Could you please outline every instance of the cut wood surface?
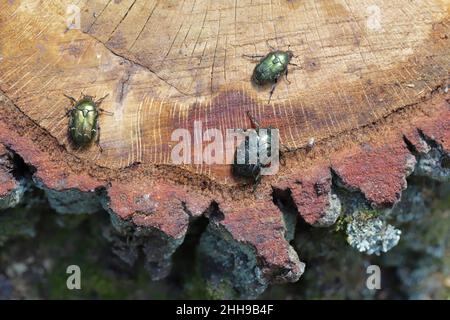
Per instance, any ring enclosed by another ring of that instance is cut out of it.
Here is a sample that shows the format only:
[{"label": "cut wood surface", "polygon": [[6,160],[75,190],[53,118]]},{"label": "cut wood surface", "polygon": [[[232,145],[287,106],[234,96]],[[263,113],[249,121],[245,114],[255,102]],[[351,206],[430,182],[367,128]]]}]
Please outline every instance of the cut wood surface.
[{"label": "cut wood surface", "polygon": [[[151,164],[170,163],[171,133],[178,128],[193,129],[193,120],[203,121],[203,129],[249,128],[250,124],[246,116],[248,110],[265,125],[280,128],[282,140],[291,147],[304,147],[311,136],[319,141],[377,121],[403,107],[416,103],[427,96],[449,76],[448,41],[444,38],[448,29],[446,1],[401,1],[394,4],[389,1],[379,1],[376,6],[358,1],[235,1],[125,1],[79,1],[81,29],[67,29],[72,1],[6,1],[1,5],[2,61],[0,66],[2,89],[22,111],[68,148],[70,153],[109,168],[122,168],[137,162]],[[99,97],[110,94],[102,107],[114,113],[114,117],[101,117],[101,144],[104,153],[93,147],[89,152],[72,150],[68,142],[66,110],[70,105],[63,93],[78,97],[81,92]],[[289,76],[291,84],[281,81],[276,90],[271,105],[267,104],[268,90],[256,90],[249,81],[254,65],[242,54],[267,54],[269,46],[292,50],[301,69],[292,68]],[[229,169],[198,165],[196,172],[216,178],[229,179]],[[372,20],[379,19],[371,29],[367,26]]]},{"label": "cut wood surface", "polygon": [[[151,226],[174,238],[184,238],[190,217],[201,215],[214,201],[225,216],[213,221],[227,230],[237,241],[249,243],[263,259],[268,274],[284,266],[290,270],[283,278],[291,281],[297,280],[302,268],[284,237],[282,213],[273,204],[272,189],[288,190],[300,215],[312,225],[329,225],[328,214],[332,206],[331,196],[335,175],[348,190],[359,190],[373,206],[390,207],[398,200],[419,154],[426,153],[431,144],[448,153],[450,149],[450,114],[448,102],[450,59],[450,2],[446,0],[411,1],[304,0],[252,1],[147,0],[4,1],[0,5],[0,87],[1,91],[0,142],[35,168],[34,179],[47,189],[61,191],[73,189],[86,193],[104,187],[110,199],[107,208],[124,219],[131,219],[138,225]],[[247,111],[255,116],[264,126],[278,128],[283,143],[296,150],[288,154],[277,175],[264,177],[258,192],[254,193],[247,181],[233,178],[229,165],[171,165],[172,134],[175,129],[186,128],[193,134],[194,121],[202,121],[203,130],[214,128],[221,130],[250,127]],[[69,141],[67,111],[71,103],[63,94],[78,97],[80,92],[99,97],[109,94],[101,106],[115,115],[100,115],[100,149],[93,144],[88,150],[76,150]],[[270,47],[293,51],[295,55],[287,80],[281,79],[269,104],[269,88],[255,88],[250,80],[255,64],[243,54],[268,54]],[[312,137],[317,144],[311,151],[305,146]],[[79,29],[76,24],[76,8],[80,9]]]}]

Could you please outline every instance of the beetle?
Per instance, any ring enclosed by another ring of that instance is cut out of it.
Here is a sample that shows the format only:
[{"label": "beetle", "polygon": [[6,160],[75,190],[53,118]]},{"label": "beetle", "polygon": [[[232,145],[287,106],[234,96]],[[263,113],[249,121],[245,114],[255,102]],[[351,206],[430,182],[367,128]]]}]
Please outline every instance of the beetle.
[{"label": "beetle", "polygon": [[264,134],[260,134],[260,124],[253,118],[249,112],[247,112],[247,116],[248,116],[250,120],[252,125],[256,130],[257,135],[256,138],[256,146],[258,149],[256,163],[250,163],[250,143],[247,137],[245,139],[238,148],[244,151],[242,155],[245,159],[238,159],[238,151],[236,150],[233,164],[232,165],[232,169],[233,175],[241,177],[253,178],[256,187],[259,182],[261,178],[261,168],[265,166],[265,164],[261,163],[259,155],[259,150],[268,150],[267,154],[270,158],[271,154],[271,135],[270,130],[265,130]]},{"label": "beetle", "polygon": [[287,79],[288,73],[288,65],[293,65],[298,67],[298,65],[290,61],[294,56],[293,52],[289,50],[285,51],[272,49],[273,50],[266,55],[244,55],[244,57],[255,59],[260,59],[258,63],[255,67],[252,75],[251,80],[255,85],[260,86],[264,86],[268,84],[272,84],[269,96],[268,104],[270,101],[279,79],[283,75],[285,75],[285,79],[290,85],[290,81]]},{"label": "beetle", "polygon": [[[252,178],[254,185],[253,191],[255,191],[258,184],[259,184],[261,177],[261,169],[270,166],[272,162],[263,163],[261,160],[261,156],[260,152],[266,152],[267,160],[272,160],[272,144],[271,127],[264,129],[266,130],[259,131],[262,129],[258,121],[247,111],[247,115],[251,122],[251,126],[255,128],[257,134],[256,139],[256,146],[257,150],[256,159],[256,163],[250,163],[250,139],[246,137],[237,148],[243,150],[242,158],[238,158],[238,151],[236,150],[232,167],[232,172],[234,176],[241,177]],[[294,150],[283,144],[280,145],[288,152],[292,151]],[[280,156],[283,156],[284,152],[279,151]]]},{"label": "beetle", "polygon": [[[108,94],[96,101],[95,102],[95,97],[87,95],[81,94],[81,97],[77,100],[70,96],[63,94],[72,102],[72,107],[67,111],[66,116],[69,116],[69,135],[73,144],[79,148],[84,148],[91,144],[96,137],[96,143],[99,144],[100,134],[100,130],[98,118],[100,113],[112,115],[114,114],[99,107]],[[101,151],[103,150],[99,145]]]}]

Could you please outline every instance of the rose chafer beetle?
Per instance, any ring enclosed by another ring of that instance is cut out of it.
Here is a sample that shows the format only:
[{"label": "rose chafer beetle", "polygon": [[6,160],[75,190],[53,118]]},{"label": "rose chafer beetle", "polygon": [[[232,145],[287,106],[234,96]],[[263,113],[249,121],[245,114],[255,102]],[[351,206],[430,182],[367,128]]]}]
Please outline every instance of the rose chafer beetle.
[{"label": "rose chafer beetle", "polygon": [[263,150],[267,151],[267,156],[270,157],[271,155],[271,134],[270,129],[265,130],[260,133],[260,124],[253,118],[249,112],[246,112],[250,120],[252,125],[255,129],[257,134],[256,137],[256,143],[255,147],[257,148],[256,159],[256,163],[250,163],[250,143],[249,138],[245,137],[245,139],[238,148],[242,148],[243,152],[242,157],[244,159],[238,158],[238,151],[236,150],[233,164],[232,165],[232,171],[234,176],[242,177],[253,178],[255,189],[261,178],[261,168],[266,165],[261,162],[259,152]]},{"label": "rose chafer beetle", "polygon": [[[254,185],[253,191],[255,191],[261,179],[261,174],[262,168],[268,167],[273,164],[273,156],[276,151],[272,145],[272,134],[271,127],[263,129],[251,114],[247,111],[247,116],[249,117],[252,127],[257,131],[256,140],[253,146],[251,146],[249,137],[246,137],[237,148],[244,151],[239,155],[238,149],[236,150],[232,167],[232,171],[233,175],[239,177],[252,178]],[[256,162],[252,163],[250,161],[250,155],[252,147],[256,148]],[[287,151],[292,151],[294,150],[282,144],[279,145]],[[279,156],[283,157],[283,152],[277,148]],[[265,152],[265,157],[261,154]]]},{"label": "rose chafer beetle", "polygon": [[244,55],[244,57],[255,59],[260,59],[254,70],[252,75],[251,80],[255,85],[260,86],[264,86],[268,84],[272,84],[269,96],[268,104],[270,101],[279,79],[284,74],[286,80],[290,85],[290,81],[287,79],[288,73],[288,65],[299,66],[291,62],[291,60],[294,56],[293,52],[289,50],[285,51],[272,49],[273,50],[266,55]]},{"label": "rose chafer beetle", "polygon": [[[104,110],[99,107],[108,94],[96,101],[94,97],[82,94],[79,100],[77,100],[72,97],[65,95],[72,102],[72,108],[67,111],[66,115],[69,116],[69,136],[72,143],[79,148],[84,148],[91,144],[96,138],[96,143],[99,144],[100,134],[100,130],[98,118],[101,113],[113,115],[113,113]],[[100,149],[102,151],[101,146]]]}]

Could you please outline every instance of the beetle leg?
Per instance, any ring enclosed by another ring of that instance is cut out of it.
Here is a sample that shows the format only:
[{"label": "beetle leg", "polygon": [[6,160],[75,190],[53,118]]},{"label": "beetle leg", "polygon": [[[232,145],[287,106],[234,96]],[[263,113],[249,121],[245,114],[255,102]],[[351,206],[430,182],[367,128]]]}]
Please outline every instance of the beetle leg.
[{"label": "beetle leg", "polygon": [[255,193],[258,186],[261,180],[261,176],[259,172],[258,174],[255,178],[253,186],[253,193]]},{"label": "beetle leg", "polygon": [[109,93],[107,94],[103,97],[96,101],[95,103],[97,106],[101,106],[100,105],[103,101],[103,100],[109,96]]},{"label": "beetle leg", "polygon": [[277,79],[278,80],[277,78],[274,83],[272,85],[269,96],[268,104],[270,104],[271,99],[276,87],[277,83]]},{"label": "beetle leg", "polygon": [[292,152],[293,152],[298,149],[289,147],[288,146],[284,144],[280,144],[283,149],[285,150],[279,150],[280,158],[281,160],[282,158],[284,163],[281,165],[285,165],[286,161],[285,160],[285,153]]},{"label": "beetle leg", "polygon": [[75,108],[70,108],[70,110],[69,108],[61,119],[68,116],[74,109]]},{"label": "beetle leg", "polygon": [[250,113],[250,111],[247,111],[247,115],[249,118],[251,122],[253,127],[255,127],[255,129],[259,129],[260,128],[260,124],[259,123]]},{"label": "beetle leg", "polygon": [[64,96],[68,98],[71,102],[73,106],[75,106],[77,102],[74,98],[65,94],[63,94]]},{"label": "beetle leg", "polygon": [[265,56],[263,55],[253,55],[243,54],[243,57],[252,58],[261,58]]},{"label": "beetle leg", "polygon": [[99,149],[102,154],[103,150],[103,149],[100,144],[100,127],[98,122],[97,121],[96,130],[96,143],[99,148]]},{"label": "beetle leg", "polygon": [[284,154],[282,153],[280,153],[280,163],[283,167],[284,166],[286,165],[286,161],[284,157]]},{"label": "beetle leg", "polygon": [[283,167],[286,163],[284,155],[284,152],[280,150],[279,151],[279,157],[280,163]]},{"label": "beetle leg", "polygon": [[290,148],[287,146],[283,144],[280,145],[286,150],[279,150],[280,159],[280,163],[284,166],[286,163],[285,157],[285,153],[293,151],[295,149]]},{"label": "beetle leg", "polygon": [[295,150],[295,148],[291,148],[284,144],[281,144],[281,145],[285,150],[281,152],[291,152]]},{"label": "beetle leg", "polygon": [[62,94],[66,97],[71,101],[72,107],[67,110],[66,111],[64,115],[61,119],[68,116],[74,109],[77,102],[74,98],[65,94]]},{"label": "beetle leg", "polygon": [[101,108],[97,109],[102,113],[104,113],[108,115],[112,115],[110,116],[114,115],[114,113],[103,109]]},{"label": "beetle leg", "polygon": [[[109,93],[107,94],[103,97],[96,101],[95,103],[98,107],[102,103],[105,98],[109,96]],[[101,108],[98,108],[99,111],[106,114],[110,115],[114,115],[114,113],[112,112],[107,111]]]},{"label": "beetle leg", "polygon": [[259,59],[264,58],[264,55],[250,55],[244,54],[243,57],[253,59]]},{"label": "beetle leg", "polygon": [[288,68],[286,68],[285,77],[285,79],[289,85],[290,84],[292,83],[288,80]]}]

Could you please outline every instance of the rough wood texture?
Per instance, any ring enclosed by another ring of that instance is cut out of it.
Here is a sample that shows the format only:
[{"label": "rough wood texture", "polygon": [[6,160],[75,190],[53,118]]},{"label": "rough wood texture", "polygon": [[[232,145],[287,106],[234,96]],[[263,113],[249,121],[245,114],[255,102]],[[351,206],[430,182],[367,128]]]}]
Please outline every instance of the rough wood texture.
[{"label": "rough wood texture", "polygon": [[[340,213],[332,195],[336,179],[345,188],[361,193],[375,207],[390,207],[397,201],[419,156],[428,154],[432,146],[447,155],[450,150],[450,112],[448,102],[450,58],[450,1],[378,1],[374,2],[348,1],[194,1],[123,0],[119,1],[77,1],[81,14],[81,29],[68,29],[66,10],[72,1],[2,1],[0,5],[0,84],[1,93],[0,142],[19,155],[34,169],[33,181],[47,191],[60,211],[80,211],[64,202],[70,190],[70,199],[90,199],[81,210],[96,211],[100,204],[120,219],[160,232],[169,238],[183,240],[190,220],[207,212],[213,202],[224,217],[212,220],[238,242],[246,244],[253,250],[267,281],[295,281],[304,269],[283,235],[286,227],[280,211],[273,203],[272,189],[287,190],[300,215],[311,225],[331,225]],[[265,125],[279,128],[283,142],[298,150],[289,154],[278,175],[265,177],[257,194],[245,182],[233,178],[228,165],[175,166],[170,164],[171,134],[177,128],[193,129],[194,120],[203,121],[203,129],[249,128],[248,110]],[[102,107],[115,115],[100,117],[102,154],[95,145],[88,150],[75,150],[68,141],[66,111],[70,104],[63,94],[79,97],[80,91],[98,97],[109,94]],[[299,68],[290,68],[290,84],[283,80],[277,87],[271,103],[267,104],[268,90],[254,88],[249,81],[254,65],[243,54],[268,53],[270,46],[294,51]],[[317,145],[309,151],[305,145],[313,136]]]}]

